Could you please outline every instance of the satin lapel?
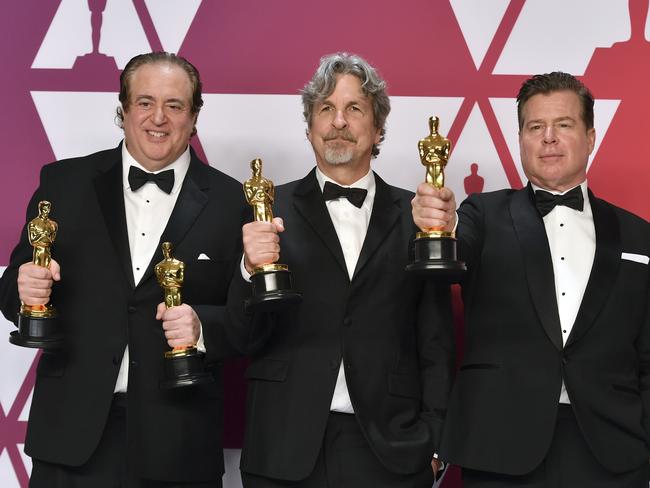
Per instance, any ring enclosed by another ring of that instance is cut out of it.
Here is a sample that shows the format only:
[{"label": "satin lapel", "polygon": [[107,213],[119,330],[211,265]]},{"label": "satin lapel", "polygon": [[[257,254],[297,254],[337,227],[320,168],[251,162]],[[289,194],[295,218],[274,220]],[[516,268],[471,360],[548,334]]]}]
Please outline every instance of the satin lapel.
[{"label": "satin lapel", "polygon": [[530,189],[527,187],[513,194],[510,206],[510,212],[523,257],[529,290],[537,313],[546,332],[552,342],[558,350],[562,350],[563,346],[559,316],[555,291],[554,275],[550,251],[543,221],[531,200]]},{"label": "satin lapel", "polygon": [[315,235],[319,237],[334,257],[341,268],[347,277],[348,273],[340,243],[328,211],[320,188],[313,169],[298,185],[295,190],[293,204],[297,211],[312,228]]},{"label": "satin lapel", "polygon": [[592,210],[595,230],[596,246],[593,264],[588,282],[578,313],[567,342],[568,346],[582,337],[595,322],[612,289],[620,267],[622,247],[619,223],[611,206],[599,199],[597,200],[589,190],[589,198]]},{"label": "satin lapel", "polygon": [[[207,167],[197,158],[192,150],[192,159],[178,197],[166,227],[161,236],[160,243],[170,241],[175,248],[180,243],[208,202],[209,176]],[[145,283],[153,274],[154,265],[163,259],[161,248],[159,244],[139,284]]]},{"label": "satin lapel", "polygon": [[124,272],[125,278],[131,288],[135,287],[132,269],[125,211],[123,190],[121,149],[121,145],[110,155],[114,155],[114,161],[107,161],[107,167],[106,171],[97,176],[94,181],[96,194],[113,247]]},{"label": "satin lapel", "polygon": [[[399,200],[393,197],[390,187],[375,173],[376,190],[371,217],[366,235],[353,276],[353,280],[367,263],[378,248],[385,240],[386,236],[394,226],[400,214],[400,208],[397,202]],[[408,245],[405,245],[404,252],[408,252]]]}]

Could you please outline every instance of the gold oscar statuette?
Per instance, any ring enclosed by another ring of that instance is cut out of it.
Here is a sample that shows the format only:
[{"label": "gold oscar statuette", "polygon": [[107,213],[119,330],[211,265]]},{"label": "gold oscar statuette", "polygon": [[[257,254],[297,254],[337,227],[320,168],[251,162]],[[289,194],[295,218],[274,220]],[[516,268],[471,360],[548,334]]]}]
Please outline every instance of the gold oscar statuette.
[{"label": "gold oscar statuette", "polygon": [[[164,353],[165,363],[165,379],[161,383],[161,387],[167,389],[212,382],[213,378],[209,373],[205,372],[203,361],[204,353],[198,350],[195,344],[178,346]],[[182,305],[182,296],[181,292],[185,276],[185,264],[172,256],[172,243],[163,241],[161,247],[164,258],[154,268],[156,277],[163,290],[165,308],[170,308]]]},{"label": "gold oscar statuette", "polygon": [[[63,336],[59,330],[57,319],[57,312],[52,303],[31,305],[21,302],[18,318],[18,331],[11,332],[10,343],[24,347],[41,348],[45,350],[55,349],[61,347],[63,342]],[[52,208],[50,201],[40,201],[38,205],[38,216],[28,223],[27,228],[29,242],[33,248],[33,254],[32,263],[38,266],[49,268],[51,261],[51,248],[56,238],[58,224],[49,217]]]},{"label": "gold oscar statuette", "polygon": [[[464,262],[457,260],[455,233],[434,227],[418,233],[414,242],[414,261],[406,267],[407,271],[432,277],[453,283],[460,281],[466,269]],[[426,168],[425,179],[426,183],[438,189],[444,188],[445,179],[444,170],[449,158],[451,150],[451,142],[438,132],[439,120],[438,116],[431,116],[429,120],[429,135],[418,141],[418,150],[421,163]]]},{"label": "gold oscar statuette", "polygon": [[[266,263],[254,268],[251,278],[253,292],[251,297],[246,302],[247,309],[259,311],[277,309],[299,302],[301,298],[301,294],[293,290],[291,273],[287,265],[276,263]],[[262,175],[262,160],[258,158],[251,161],[250,165],[252,173],[251,178],[245,181],[243,187],[246,200],[253,210],[254,221],[272,222],[273,218],[272,204],[275,197],[275,190],[273,182]]]}]

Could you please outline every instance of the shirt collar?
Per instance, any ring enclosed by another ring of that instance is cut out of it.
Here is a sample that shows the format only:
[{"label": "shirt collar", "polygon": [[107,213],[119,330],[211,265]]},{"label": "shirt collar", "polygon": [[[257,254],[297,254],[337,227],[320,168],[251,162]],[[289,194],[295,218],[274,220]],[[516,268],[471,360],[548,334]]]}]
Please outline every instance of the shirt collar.
[{"label": "shirt collar", "polygon": [[[174,183],[170,195],[175,194],[179,191],[189,168],[191,156],[190,155],[189,144],[185,151],[180,155],[178,159],[159,170],[153,173],[157,173],[171,169],[174,169]],[[146,172],[151,172],[145,168],[136,160],[132,157],[128,150],[125,141],[122,144],[122,164],[123,186],[124,190],[129,190],[130,186],[128,179],[129,167],[134,166]]]},{"label": "shirt collar", "polygon": [[[531,182],[531,184],[533,191],[541,190],[546,191],[552,194],[557,195],[563,195],[574,189],[576,187],[572,187],[572,188],[563,192],[560,192],[552,190],[548,190],[542,187],[538,186]],[[583,196],[586,202],[588,199],[588,191],[587,193],[588,184],[586,178],[581,184],[575,186],[580,186]]]},{"label": "shirt collar", "polygon": [[[589,197],[588,192],[588,183],[586,178],[579,186],[583,195],[584,205],[583,213],[584,211],[586,216],[591,214],[591,210]],[[555,195],[563,195],[577,187],[572,188],[563,192],[554,191],[545,189],[534,184],[535,183],[530,182],[531,186],[533,190],[533,193],[538,190],[543,190]]]},{"label": "shirt collar", "polygon": [[359,188],[367,190],[367,195],[364,201],[364,206],[369,206],[371,207],[374,200],[376,188],[376,183],[374,173],[371,168],[366,175],[350,185],[342,185],[326,175],[316,166],[316,176],[319,186],[322,192],[325,182],[329,181],[330,182],[346,188],[350,187]]}]

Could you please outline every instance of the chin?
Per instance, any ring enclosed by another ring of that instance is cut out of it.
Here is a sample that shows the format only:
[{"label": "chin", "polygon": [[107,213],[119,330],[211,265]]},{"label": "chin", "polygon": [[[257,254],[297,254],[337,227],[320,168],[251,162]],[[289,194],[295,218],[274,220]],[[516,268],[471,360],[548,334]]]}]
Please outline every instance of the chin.
[{"label": "chin", "polygon": [[326,151],[324,155],[324,161],[330,165],[335,166],[347,164],[351,161],[353,156],[351,152],[329,151]]}]

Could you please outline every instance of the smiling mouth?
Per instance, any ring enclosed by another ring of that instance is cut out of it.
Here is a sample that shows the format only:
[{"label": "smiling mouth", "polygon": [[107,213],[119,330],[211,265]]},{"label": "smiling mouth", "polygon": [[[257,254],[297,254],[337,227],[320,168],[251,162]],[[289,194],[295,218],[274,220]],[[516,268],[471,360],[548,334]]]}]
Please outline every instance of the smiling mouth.
[{"label": "smiling mouth", "polygon": [[146,130],[147,134],[152,136],[156,138],[161,138],[168,135],[168,133],[159,131]]}]

